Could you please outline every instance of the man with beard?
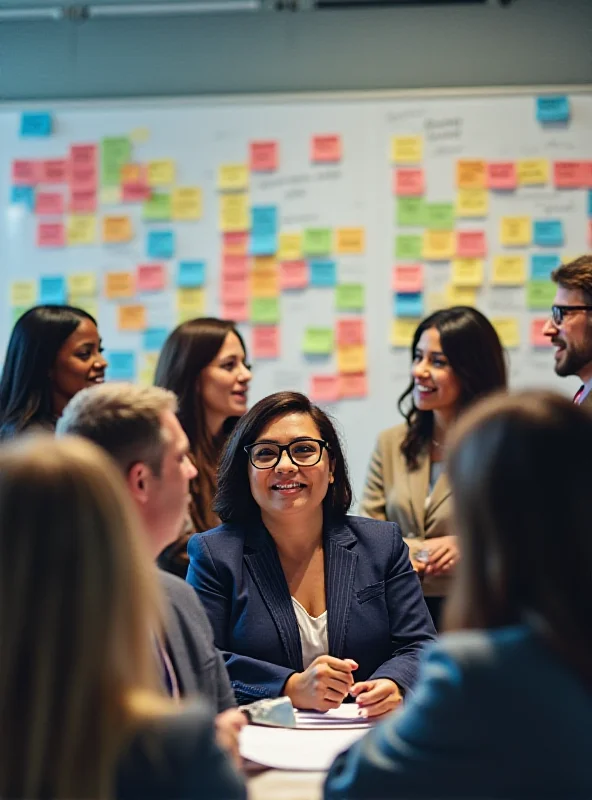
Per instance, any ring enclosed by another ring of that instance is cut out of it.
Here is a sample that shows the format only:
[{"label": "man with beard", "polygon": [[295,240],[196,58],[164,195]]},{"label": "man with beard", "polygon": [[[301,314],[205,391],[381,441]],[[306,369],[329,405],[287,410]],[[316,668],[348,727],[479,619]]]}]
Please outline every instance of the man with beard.
[{"label": "man with beard", "polygon": [[545,324],[543,332],[555,347],[555,373],[561,377],[577,375],[583,383],[574,397],[574,402],[592,409],[592,256],[583,256],[575,260],[561,266],[552,273],[551,278],[557,285],[551,317]]}]

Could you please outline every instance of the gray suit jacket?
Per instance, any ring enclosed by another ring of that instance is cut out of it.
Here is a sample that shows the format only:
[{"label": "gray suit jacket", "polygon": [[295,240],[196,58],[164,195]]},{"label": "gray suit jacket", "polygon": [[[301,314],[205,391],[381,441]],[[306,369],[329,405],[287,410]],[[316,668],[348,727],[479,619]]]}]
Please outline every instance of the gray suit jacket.
[{"label": "gray suit jacket", "polygon": [[221,655],[214,644],[212,629],[202,604],[194,589],[181,579],[163,571],[159,571],[162,587],[168,600],[168,611],[166,623],[166,647],[174,668],[181,694],[185,696],[198,693],[207,699],[214,709],[219,712],[236,705],[236,703],[224,662]]}]

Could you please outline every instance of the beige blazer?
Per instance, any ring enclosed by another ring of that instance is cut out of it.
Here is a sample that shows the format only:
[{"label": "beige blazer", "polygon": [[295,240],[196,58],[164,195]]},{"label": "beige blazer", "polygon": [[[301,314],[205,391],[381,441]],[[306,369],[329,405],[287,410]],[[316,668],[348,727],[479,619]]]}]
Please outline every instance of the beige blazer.
[{"label": "beige blazer", "polygon": [[[419,465],[417,470],[409,471],[400,449],[407,427],[405,423],[381,432],[371,458],[360,508],[360,514],[376,519],[392,521],[398,523],[412,555],[424,546],[425,540],[449,534],[449,521],[451,514],[451,491],[446,474],[441,473],[435,484],[433,491],[429,496],[430,460],[427,454],[418,458]],[[423,583],[425,596],[441,596],[446,594],[449,588],[451,576],[426,577]]]}]

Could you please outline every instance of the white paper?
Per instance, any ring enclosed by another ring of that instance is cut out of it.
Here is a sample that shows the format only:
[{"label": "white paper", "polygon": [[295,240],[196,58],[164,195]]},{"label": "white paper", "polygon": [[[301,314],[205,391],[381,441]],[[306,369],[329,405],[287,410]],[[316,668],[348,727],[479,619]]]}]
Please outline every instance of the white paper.
[{"label": "white paper", "polygon": [[295,714],[298,728],[332,729],[341,728],[367,728],[373,724],[371,720],[360,715],[360,710],[356,704],[342,704],[341,706],[323,713],[314,711],[308,711],[296,710]]},{"label": "white paper", "polygon": [[328,769],[336,756],[365,734],[367,729],[361,728],[329,730],[289,729],[252,725],[248,725],[242,729],[240,736],[240,752],[242,757],[254,762],[271,768],[287,770],[324,771]]}]

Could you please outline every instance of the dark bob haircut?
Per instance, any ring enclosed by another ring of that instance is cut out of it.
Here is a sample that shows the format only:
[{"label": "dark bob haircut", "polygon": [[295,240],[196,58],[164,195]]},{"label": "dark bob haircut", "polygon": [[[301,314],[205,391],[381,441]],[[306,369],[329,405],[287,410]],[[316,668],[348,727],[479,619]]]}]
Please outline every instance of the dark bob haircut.
[{"label": "dark bob haircut", "polygon": [[260,517],[260,510],[251,493],[248,476],[248,457],[243,447],[256,441],[261,431],[272,421],[290,414],[297,413],[310,416],[318,428],[321,438],[327,442],[333,469],[334,482],[329,485],[324,501],[324,513],[332,519],[345,517],[352,501],[352,492],[346,462],[337,432],[329,417],[303,394],[290,391],[284,391],[267,396],[254,405],[237,423],[227,442],[219,464],[217,489],[213,508],[223,522],[248,523]]}]

